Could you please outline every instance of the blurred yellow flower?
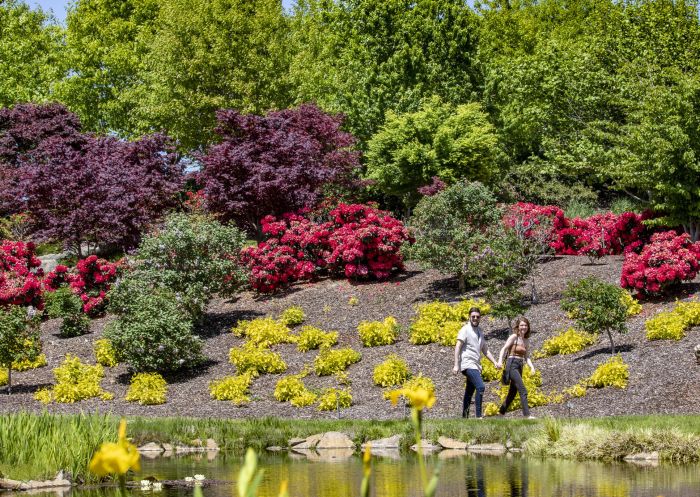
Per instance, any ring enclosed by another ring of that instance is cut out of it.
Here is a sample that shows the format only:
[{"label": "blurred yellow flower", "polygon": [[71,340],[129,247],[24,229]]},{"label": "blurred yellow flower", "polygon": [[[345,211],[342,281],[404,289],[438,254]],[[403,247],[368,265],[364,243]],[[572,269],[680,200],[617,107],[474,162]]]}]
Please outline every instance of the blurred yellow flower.
[{"label": "blurred yellow flower", "polygon": [[435,404],[436,399],[433,392],[420,387],[416,389],[399,389],[395,390],[390,393],[390,398],[393,405],[397,404],[399,397],[403,396],[408,399],[412,407],[420,411],[427,407],[430,408]]},{"label": "blurred yellow flower", "polygon": [[93,457],[89,466],[89,470],[93,473],[101,477],[111,474],[115,474],[123,475],[129,470],[140,471],[140,455],[135,445],[131,444],[126,438],[126,421],[122,418],[119,428],[119,440],[115,443],[111,442],[103,443]]}]

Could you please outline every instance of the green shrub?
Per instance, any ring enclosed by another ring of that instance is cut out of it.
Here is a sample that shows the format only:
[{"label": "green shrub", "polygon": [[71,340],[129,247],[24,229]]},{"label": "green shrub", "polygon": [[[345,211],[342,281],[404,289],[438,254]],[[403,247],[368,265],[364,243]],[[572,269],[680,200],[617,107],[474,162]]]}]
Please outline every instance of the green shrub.
[{"label": "green shrub", "polygon": [[345,370],[349,366],[360,361],[362,357],[360,353],[350,348],[333,350],[327,349],[322,349],[314,360],[314,370],[318,376],[325,376],[334,374]]},{"label": "green shrub", "polygon": [[78,357],[67,354],[63,363],[53,371],[56,382],[52,389],[42,389],[35,394],[35,398],[43,403],[54,401],[60,403],[72,403],[89,398],[98,397],[104,400],[112,400],[113,394],[101,390],[100,383],[104,375],[102,366],[98,364],[92,366],[82,363]]},{"label": "green shrub", "polygon": [[318,400],[318,411],[332,411],[338,408],[346,408],[352,406],[352,398],[350,389],[343,389],[327,388],[321,395]]},{"label": "green shrub", "polygon": [[249,373],[254,377],[264,373],[276,374],[286,371],[287,366],[279,354],[268,349],[260,349],[253,345],[245,344],[244,346],[231,348],[229,354],[229,361],[236,366],[239,375]]},{"label": "green shrub", "polygon": [[166,381],[159,373],[137,373],[131,379],[130,386],[124,399],[130,402],[137,402],[142,405],[154,405],[166,403],[166,396],[168,388]]},{"label": "green shrub", "polygon": [[39,324],[36,317],[31,321],[27,319],[27,312],[26,308],[14,305],[10,305],[7,309],[0,306],[0,368],[6,369],[4,382],[9,383],[11,379],[11,368],[13,363],[25,360],[34,361],[41,350],[41,342],[39,336]]},{"label": "green shrub", "polygon": [[483,316],[490,313],[491,307],[482,300],[465,299],[458,303],[452,305],[446,302],[436,301],[416,305],[417,315],[410,325],[409,332],[409,341],[413,344],[422,345],[436,342],[444,345],[455,345],[458,331],[469,318],[469,309],[473,307],[479,307]]},{"label": "green shrub", "polygon": [[115,367],[118,363],[117,354],[110,340],[103,338],[95,341],[93,345],[97,363],[106,367]]},{"label": "green shrub", "polygon": [[318,328],[311,326],[303,326],[300,333],[297,338],[297,347],[300,352],[321,348],[329,348],[337,343],[338,337],[338,332],[325,332]]},{"label": "green shrub", "polygon": [[384,387],[388,387],[402,384],[409,378],[411,374],[406,361],[394,354],[391,354],[380,364],[376,366],[373,372],[373,380],[374,384]]},{"label": "green shrub", "polygon": [[249,344],[262,348],[267,348],[273,345],[281,343],[286,343],[294,340],[290,330],[284,323],[277,321],[269,317],[264,318],[259,318],[252,320],[244,320],[239,322],[232,330],[233,334],[240,337],[246,337]]},{"label": "green shrub", "polygon": [[596,388],[602,388],[608,386],[624,389],[627,385],[629,377],[629,367],[618,354],[612,357],[604,363],[598,366],[592,375],[587,379],[587,385]]},{"label": "green shrub", "polygon": [[293,327],[303,323],[306,318],[306,316],[302,308],[297,306],[292,306],[283,311],[282,315],[280,317],[279,321],[286,326]]},{"label": "green shrub", "polygon": [[534,354],[534,358],[541,358],[558,355],[573,354],[596,342],[596,336],[588,333],[578,331],[573,328],[569,328],[568,330],[544,341],[541,349]]},{"label": "green shrub", "polygon": [[45,292],[45,297],[46,305],[45,309],[49,318],[62,318],[63,320],[60,326],[59,333],[61,337],[74,337],[86,334],[89,330],[90,321],[88,316],[83,311],[83,301],[67,287],[64,287],[52,292]]},{"label": "green shrub", "polygon": [[700,325],[700,302],[693,301],[687,302],[677,303],[673,310],[660,313],[645,322],[646,336],[648,340],[670,339],[679,340],[685,337],[687,330],[691,327]]},{"label": "green shrub", "polygon": [[[13,361],[11,366],[12,370],[20,372],[47,366],[47,360],[45,354],[41,353],[35,357],[26,357]],[[30,340],[26,340],[25,343],[26,350],[41,350],[41,343],[35,343]]]},{"label": "green shrub", "polygon": [[358,326],[358,331],[360,339],[365,347],[395,344],[399,331],[399,327],[395,317],[386,317],[383,322],[373,321],[362,321]]},{"label": "green shrub", "polygon": [[5,368],[1,368],[3,369],[0,369],[0,386],[4,386],[7,385],[9,378],[7,370]]},{"label": "green shrub", "polygon": [[[201,362],[201,340],[192,333],[192,322],[189,314],[180,307],[177,295],[168,289],[137,285],[134,279],[127,286],[132,289],[131,301],[123,314],[117,312],[117,319],[107,325],[104,335],[112,344],[117,353],[117,359],[121,362],[125,362],[135,371],[147,371],[166,372],[191,367]],[[110,309],[115,302],[119,305],[124,300],[121,296],[110,301]],[[119,293],[123,291],[124,281],[118,287]],[[118,306],[117,310],[124,309]]]},{"label": "green shrub", "polygon": [[222,401],[230,401],[237,405],[247,404],[250,400],[249,396],[249,388],[253,378],[253,375],[249,373],[238,375],[225,377],[211,382],[209,386],[210,394],[211,398]]}]

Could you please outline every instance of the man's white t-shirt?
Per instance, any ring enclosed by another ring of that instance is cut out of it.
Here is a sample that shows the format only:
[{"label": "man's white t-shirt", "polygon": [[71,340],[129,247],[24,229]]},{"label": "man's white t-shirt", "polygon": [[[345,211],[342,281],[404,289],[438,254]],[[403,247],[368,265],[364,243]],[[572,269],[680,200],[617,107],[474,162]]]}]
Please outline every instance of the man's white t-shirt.
[{"label": "man's white t-shirt", "polygon": [[482,330],[478,326],[473,329],[469,321],[459,330],[457,339],[463,342],[461,354],[460,370],[463,371],[466,369],[476,369],[482,371],[480,358],[482,353],[486,355],[487,347]]}]

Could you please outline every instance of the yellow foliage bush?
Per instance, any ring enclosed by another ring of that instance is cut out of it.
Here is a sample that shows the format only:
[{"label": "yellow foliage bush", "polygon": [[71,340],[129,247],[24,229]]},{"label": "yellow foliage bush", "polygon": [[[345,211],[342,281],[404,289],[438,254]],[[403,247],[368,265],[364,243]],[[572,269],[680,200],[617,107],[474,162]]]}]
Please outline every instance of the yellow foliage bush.
[{"label": "yellow foliage bush", "polygon": [[117,365],[118,361],[116,351],[109,339],[103,338],[104,339],[99,339],[94,342],[94,350],[97,362],[103,366],[108,367],[113,367]]},{"label": "yellow foliage bush", "polygon": [[348,301],[348,305],[353,306],[357,306],[359,303],[359,299],[355,296],[351,296]]},{"label": "yellow foliage bush", "polygon": [[230,349],[229,356],[230,362],[236,366],[239,374],[240,375],[249,371],[253,377],[263,373],[269,373],[273,374],[285,372],[288,367],[279,354],[268,349],[264,348],[258,348],[248,343],[241,347],[234,347]]},{"label": "yellow foliage bush", "polygon": [[7,369],[3,367],[4,368],[0,368],[0,386],[2,386],[7,385],[8,381],[8,374]]},{"label": "yellow foliage bush", "polygon": [[564,390],[564,394],[570,397],[576,398],[585,396],[587,392],[586,381],[574,385]]},{"label": "yellow foliage bush", "polygon": [[45,354],[43,353],[38,356],[33,361],[26,359],[21,360],[12,362],[12,369],[20,372],[38,368],[43,367],[47,365],[47,360]]},{"label": "yellow foliage bush", "polygon": [[350,389],[343,389],[327,388],[321,395],[318,400],[318,411],[332,411],[337,409],[335,408],[344,408],[352,406],[352,398]]},{"label": "yellow foliage bush", "polygon": [[470,307],[479,307],[483,316],[490,313],[491,307],[482,300],[475,300],[467,299],[452,305],[446,302],[436,301],[416,305],[417,315],[409,329],[409,342],[419,345],[433,343],[439,343],[443,345],[454,345],[460,328],[468,320]]},{"label": "yellow foliage bush", "polygon": [[499,380],[501,376],[501,369],[497,369],[493,363],[489,360],[481,356],[482,375],[482,379],[487,382]]},{"label": "yellow foliage bush", "polygon": [[544,341],[542,348],[533,355],[534,358],[543,358],[559,354],[563,355],[575,353],[596,342],[597,336],[570,328],[569,329],[550,338]]},{"label": "yellow foliage bush", "polygon": [[600,388],[608,386],[624,389],[627,385],[629,377],[629,366],[623,360],[619,354],[612,357],[604,363],[598,366],[594,372],[585,383],[590,387]]},{"label": "yellow foliage bush", "polygon": [[275,399],[281,402],[290,401],[294,398],[303,394],[307,389],[302,380],[305,375],[304,373],[296,375],[291,375],[284,377],[277,381],[274,392]]},{"label": "yellow foliage bush", "polygon": [[395,344],[399,331],[399,327],[395,318],[389,315],[383,322],[375,321],[362,321],[358,326],[358,331],[360,339],[365,347]]},{"label": "yellow foliage bush", "polygon": [[241,320],[232,330],[234,335],[240,337],[246,337],[249,344],[259,347],[266,348],[276,344],[293,342],[296,338],[291,335],[291,330],[284,324],[269,317],[250,320]]},{"label": "yellow foliage bush", "polygon": [[624,290],[621,297],[621,301],[627,310],[627,316],[630,317],[639,314],[643,310],[642,306],[636,298],[634,298],[630,292],[626,290]]},{"label": "yellow foliage bush", "polygon": [[339,385],[349,386],[351,383],[350,377],[346,371],[335,372],[334,376]]},{"label": "yellow foliage bush", "polygon": [[[421,388],[429,392],[429,394],[434,396],[435,392],[435,387],[434,382],[430,378],[419,373],[419,374],[412,377],[404,382],[400,389],[389,390],[385,391],[383,395],[385,399],[389,399],[393,391],[402,389],[406,389],[414,391]],[[409,403],[410,406],[410,400]]]},{"label": "yellow foliage bush", "polygon": [[322,348],[329,348],[337,343],[338,337],[338,332],[325,332],[318,328],[311,326],[303,326],[300,333],[296,339],[297,347],[300,352],[304,352],[315,349]]},{"label": "yellow foliage bush", "polygon": [[92,366],[82,363],[78,357],[68,354],[63,363],[53,371],[56,383],[52,389],[42,389],[35,393],[35,399],[45,403],[53,401],[61,403],[71,403],[89,398],[98,397],[104,400],[111,400],[113,395],[101,389],[100,382],[104,375],[102,366],[98,364]]},{"label": "yellow foliage bush", "polygon": [[209,388],[211,398],[223,401],[230,401],[237,405],[247,404],[250,400],[249,395],[249,388],[253,378],[252,373],[247,373],[238,375],[225,377],[211,382]]},{"label": "yellow foliage bush", "polygon": [[394,354],[388,355],[385,361],[375,367],[373,374],[373,381],[375,385],[386,387],[399,385],[408,380],[411,374],[406,361]]},{"label": "yellow foliage bush", "polygon": [[315,403],[317,399],[317,395],[310,391],[306,390],[299,395],[295,397],[290,400],[290,404],[295,407],[306,407],[311,405]]},{"label": "yellow foliage bush", "polygon": [[280,317],[279,322],[289,327],[293,327],[303,323],[306,318],[306,316],[302,308],[297,306],[292,306],[283,311]]},{"label": "yellow foliage bush", "polygon": [[137,373],[131,379],[130,386],[124,399],[130,402],[137,402],[142,405],[156,405],[165,403],[168,387],[164,378],[158,373]]},{"label": "yellow foliage bush", "polygon": [[[557,393],[545,394],[541,389],[542,384],[541,373],[538,371],[532,373],[528,366],[523,369],[523,381],[528,393],[528,406],[531,407],[543,406],[552,403],[558,403],[563,401],[563,396]],[[500,399],[501,405],[505,400],[509,389],[509,385],[501,385],[495,392]],[[519,395],[517,395],[509,407],[508,411],[520,409],[521,405]]]},{"label": "yellow foliage bush", "polygon": [[668,339],[679,340],[685,337],[687,330],[691,327],[700,325],[700,302],[694,301],[677,303],[673,310],[660,313],[645,322],[646,334],[648,340]]},{"label": "yellow foliage bush", "polygon": [[314,370],[318,376],[325,376],[335,374],[345,370],[349,366],[360,361],[362,357],[360,353],[350,348],[333,350],[327,349],[321,350],[314,360]]}]

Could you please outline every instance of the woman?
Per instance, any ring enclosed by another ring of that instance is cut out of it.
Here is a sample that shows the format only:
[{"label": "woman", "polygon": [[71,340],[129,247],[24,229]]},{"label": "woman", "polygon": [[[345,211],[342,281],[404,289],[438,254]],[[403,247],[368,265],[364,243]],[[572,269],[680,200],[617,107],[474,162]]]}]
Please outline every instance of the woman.
[{"label": "woman", "polygon": [[525,317],[520,317],[516,321],[513,332],[509,337],[500,352],[497,367],[502,367],[504,356],[508,350],[507,362],[505,367],[508,371],[510,379],[510,387],[505,401],[500,407],[499,411],[501,415],[504,415],[515,397],[516,391],[519,393],[522,407],[523,415],[533,420],[535,416],[530,416],[527,398],[527,391],[522,378],[524,361],[526,362],[534,374],[535,369],[529,357],[528,351],[529,347],[530,325],[529,321]]}]

